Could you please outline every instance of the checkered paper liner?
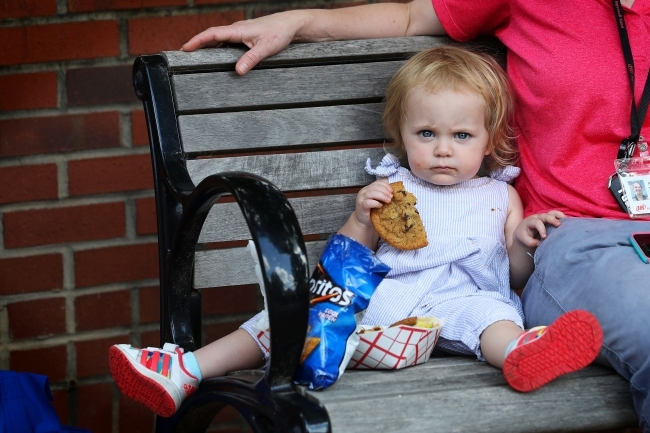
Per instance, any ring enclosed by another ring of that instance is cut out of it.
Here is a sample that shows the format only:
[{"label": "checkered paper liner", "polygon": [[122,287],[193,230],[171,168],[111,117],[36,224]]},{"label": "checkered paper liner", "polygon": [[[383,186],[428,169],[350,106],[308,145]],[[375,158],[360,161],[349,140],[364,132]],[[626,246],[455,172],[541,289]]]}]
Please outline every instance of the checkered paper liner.
[{"label": "checkered paper liner", "polygon": [[270,352],[270,333],[268,329],[266,330],[258,330],[257,337],[261,347],[264,349],[267,354]]},{"label": "checkered paper liner", "polygon": [[[365,332],[360,335],[360,342],[346,368],[351,369],[399,369],[426,362],[429,358],[445,322],[444,318],[438,320],[438,328],[423,328],[403,325],[387,328],[377,331]],[[360,328],[371,329],[374,327],[365,327]]]}]

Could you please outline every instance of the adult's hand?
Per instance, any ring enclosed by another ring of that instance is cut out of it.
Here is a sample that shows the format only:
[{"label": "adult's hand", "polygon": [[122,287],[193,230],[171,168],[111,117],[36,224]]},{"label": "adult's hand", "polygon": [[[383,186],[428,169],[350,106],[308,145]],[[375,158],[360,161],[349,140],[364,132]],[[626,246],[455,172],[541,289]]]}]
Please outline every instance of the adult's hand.
[{"label": "adult's hand", "polygon": [[329,10],[291,10],[251,20],[237,22],[228,26],[212,27],[195,36],[181,48],[186,51],[192,51],[200,48],[217,46],[224,42],[245,44],[250,48],[238,61],[235,68],[238,74],[243,75],[265,58],[275,54],[287,47],[293,41],[314,42],[318,41],[378,38],[424,35],[441,35],[445,32],[431,4],[431,0],[413,0],[409,3],[388,3],[384,2]]},{"label": "adult's hand", "polygon": [[250,20],[240,21],[227,26],[212,27],[191,38],[182,48],[185,51],[193,51],[200,48],[215,47],[222,43],[242,43],[249,47],[248,51],[237,61],[235,69],[238,74],[243,75],[264,59],[281,51],[291,43],[300,27],[304,24],[305,16],[301,11],[288,11]]}]

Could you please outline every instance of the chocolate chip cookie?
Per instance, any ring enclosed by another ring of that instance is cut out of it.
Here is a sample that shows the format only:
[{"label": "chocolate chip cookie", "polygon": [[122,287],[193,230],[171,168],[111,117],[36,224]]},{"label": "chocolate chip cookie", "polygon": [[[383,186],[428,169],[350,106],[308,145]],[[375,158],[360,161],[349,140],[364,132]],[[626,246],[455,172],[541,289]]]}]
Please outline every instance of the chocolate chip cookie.
[{"label": "chocolate chip cookie", "polygon": [[386,242],[396,248],[403,250],[414,250],[427,246],[428,244],[426,233],[421,219],[415,205],[417,200],[413,194],[405,190],[403,182],[399,181],[390,184],[393,190],[393,197],[390,203],[384,204],[382,208],[371,209],[370,218],[373,226],[380,237]]}]

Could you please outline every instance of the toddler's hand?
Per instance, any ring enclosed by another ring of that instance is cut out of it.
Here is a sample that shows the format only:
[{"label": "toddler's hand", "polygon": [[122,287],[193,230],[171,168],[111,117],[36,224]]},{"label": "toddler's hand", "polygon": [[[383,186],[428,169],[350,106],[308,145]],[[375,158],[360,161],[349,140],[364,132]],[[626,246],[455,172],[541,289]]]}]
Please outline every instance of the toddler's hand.
[{"label": "toddler's hand", "polygon": [[546,213],[532,215],[522,220],[516,228],[514,234],[516,239],[525,246],[533,248],[538,246],[543,239],[547,236],[545,224],[550,224],[557,228],[561,224],[559,219],[566,218],[565,214],[557,210],[553,210]]},{"label": "toddler's hand", "polygon": [[393,192],[391,187],[387,181],[385,179],[381,180],[378,180],[363,188],[359,192],[356,199],[355,216],[356,220],[361,224],[369,227],[371,226],[370,217],[370,210],[374,208],[381,208],[383,204],[388,203],[392,200]]}]

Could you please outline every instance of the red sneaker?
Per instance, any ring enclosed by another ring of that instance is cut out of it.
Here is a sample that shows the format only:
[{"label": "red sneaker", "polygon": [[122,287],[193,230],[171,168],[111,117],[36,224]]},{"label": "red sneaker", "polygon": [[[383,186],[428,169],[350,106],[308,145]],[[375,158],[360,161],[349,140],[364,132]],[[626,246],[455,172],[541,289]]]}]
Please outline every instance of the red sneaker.
[{"label": "red sneaker", "polygon": [[162,349],[156,348],[137,349],[127,344],[114,345],[109,350],[109,360],[110,370],[114,380],[122,392],[130,398],[144,405],[158,415],[164,417],[169,417],[176,412],[185,398],[197,390],[200,381],[185,369],[183,363],[183,350],[177,345],[166,343]]},{"label": "red sneaker", "polygon": [[529,392],[537,389],[561,375],[579,370],[590,364],[597,356],[602,345],[602,330],[598,321],[591,313],[581,310],[573,310],[559,317],[554,323],[547,327],[537,327],[523,333],[516,341],[513,348],[506,356],[503,367],[503,373],[510,386],[519,392]]}]

